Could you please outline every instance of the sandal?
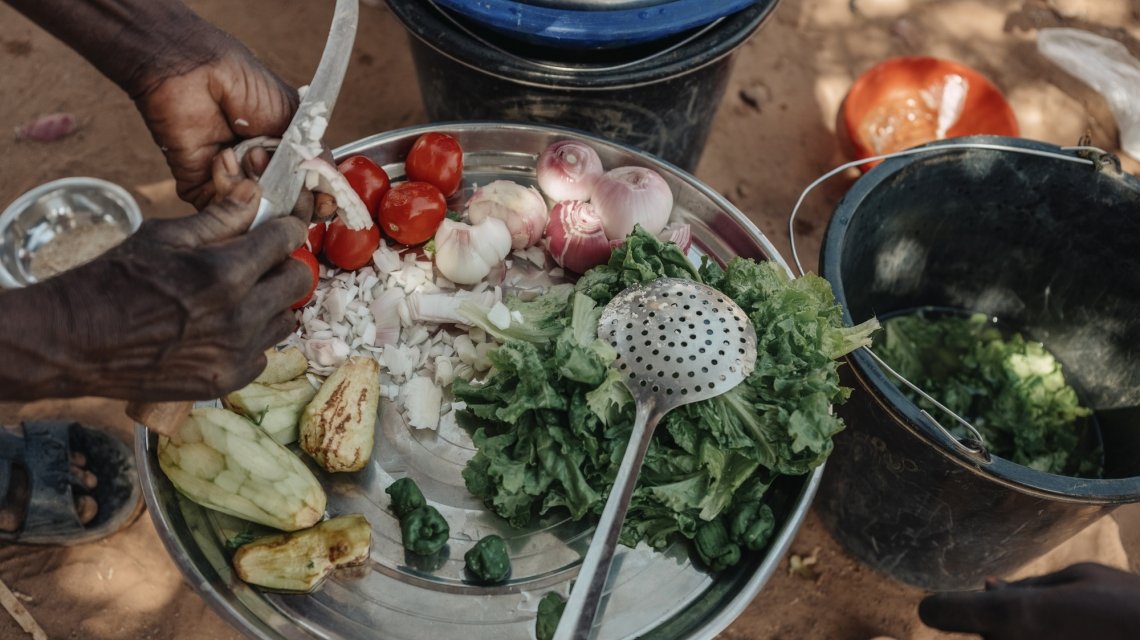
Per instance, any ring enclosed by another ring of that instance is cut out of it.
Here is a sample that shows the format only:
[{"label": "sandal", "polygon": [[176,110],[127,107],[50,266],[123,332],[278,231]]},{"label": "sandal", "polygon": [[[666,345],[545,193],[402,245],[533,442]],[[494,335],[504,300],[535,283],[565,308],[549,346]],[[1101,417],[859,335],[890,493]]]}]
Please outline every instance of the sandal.
[{"label": "sandal", "polygon": [[[143,509],[137,471],[131,451],[121,442],[103,432],[87,428],[75,422],[53,421],[37,421],[21,423],[23,435],[8,429],[0,429],[0,502],[11,499],[9,492],[16,474],[22,469],[28,487],[24,519],[20,529],[12,532],[0,531],[0,543],[47,545],[71,545],[94,541],[113,534],[134,520]],[[86,456],[85,469],[93,474],[98,482],[89,490],[82,479],[72,474],[72,452]],[[93,497],[98,507],[95,517],[84,525],[77,510],[77,498],[84,495]]]}]

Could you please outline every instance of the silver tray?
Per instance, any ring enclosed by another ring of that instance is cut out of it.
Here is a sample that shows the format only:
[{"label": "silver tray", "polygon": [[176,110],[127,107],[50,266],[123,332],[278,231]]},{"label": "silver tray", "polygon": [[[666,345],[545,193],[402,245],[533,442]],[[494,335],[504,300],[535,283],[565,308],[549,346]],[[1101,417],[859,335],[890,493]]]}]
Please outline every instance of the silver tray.
[{"label": "silver tray", "polygon": [[[328,494],[328,514],[364,513],[375,529],[370,561],[365,566],[336,572],[311,595],[271,593],[242,583],[231,571],[226,541],[252,525],[193,504],[175,490],[157,466],[156,436],[141,426],[136,429],[136,450],[145,500],[160,537],[190,584],[219,614],[252,638],[327,639],[372,638],[418,639],[533,638],[536,603],[546,591],[568,592],[593,528],[561,517],[546,518],[525,531],[513,530],[466,491],[459,473],[474,451],[465,431],[442,426],[438,433],[411,430],[383,403],[378,421],[376,450],[368,468],[355,474],[327,474],[314,467]],[[616,581],[594,633],[599,640],[634,637],[675,638],[711,638],[734,621],[769,579],[801,524],[819,482],[822,466],[807,476],[784,479],[778,488],[785,497],[776,535],[766,552],[749,554],[737,567],[713,575],[691,564],[687,544],[676,544],[663,552],[619,547],[615,560]],[[694,261],[705,255],[722,263],[737,255],[770,260],[788,268],[769,241],[728,201],[684,171],[637,150],[576,132],[547,126],[476,122],[437,124],[382,133],[336,149],[336,157],[365,153],[386,169],[393,180],[403,177],[402,161],[415,139],[426,131],[442,131],[457,137],[465,151],[464,185],[504,178],[533,184],[536,156],[552,141],[571,138],[587,142],[597,150],[607,168],[631,163],[651,167],[662,173],[676,194],[674,217],[692,225]],[[384,487],[403,475],[414,478],[452,526],[452,535],[439,566],[418,566],[405,557],[397,521],[388,511]],[[508,583],[492,587],[476,586],[463,579],[463,554],[481,536],[497,532],[509,542],[513,571]]]}]

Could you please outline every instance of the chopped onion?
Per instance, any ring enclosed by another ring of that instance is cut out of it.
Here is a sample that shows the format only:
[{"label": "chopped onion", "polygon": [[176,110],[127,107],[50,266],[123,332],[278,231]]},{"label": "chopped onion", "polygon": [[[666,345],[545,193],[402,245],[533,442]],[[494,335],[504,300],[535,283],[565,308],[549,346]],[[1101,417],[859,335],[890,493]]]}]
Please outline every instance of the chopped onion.
[{"label": "chopped onion", "polygon": [[522,249],[535,245],[542,237],[548,214],[546,203],[541,194],[533,187],[526,187],[510,180],[497,180],[476,189],[467,203],[466,210],[469,221],[475,224],[488,217],[498,218],[506,224],[511,236],[513,249]]},{"label": "chopped onion", "polygon": [[611,253],[611,245],[604,231],[600,217],[592,204],[580,201],[563,201],[555,205],[551,212],[546,232],[546,248],[556,262],[561,266],[581,274],[590,268],[607,262]]},{"label": "chopped onion", "polygon": [[625,166],[608,171],[598,179],[591,201],[600,217],[607,237],[612,240],[623,240],[638,224],[648,233],[655,235],[661,232],[667,224],[673,205],[673,194],[665,180],[655,171],[643,167]]},{"label": "chopped onion", "polygon": [[569,140],[564,140],[550,144],[540,155],[537,162],[536,175],[540,189],[553,201],[574,200],[586,201],[591,198],[596,182],[603,172],[602,163],[597,153],[589,146],[580,142]]}]

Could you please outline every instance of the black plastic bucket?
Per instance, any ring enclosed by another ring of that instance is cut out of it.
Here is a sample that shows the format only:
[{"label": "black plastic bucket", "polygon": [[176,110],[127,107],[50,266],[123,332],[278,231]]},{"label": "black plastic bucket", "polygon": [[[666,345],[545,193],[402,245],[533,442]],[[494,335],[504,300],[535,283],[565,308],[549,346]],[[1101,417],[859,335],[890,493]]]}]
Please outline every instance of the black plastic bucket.
[{"label": "black plastic bucket", "polygon": [[[1043,343],[1062,361],[1067,379],[1082,391],[1100,426],[1105,455],[1105,480],[1056,476],[973,451],[950,436],[902,395],[893,379],[862,349],[850,355],[843,382],[856,390],[839,411],[849,427],[837,437],[816,505],[825,524],[846,548],[874,568],[907,583],[934,590],[977,588],[986,576],[1007,574],[1058,544],[1121,504],[1140,501],[1140,181],[1110,166],[1099,171],[1085,165],[1003,150],[945,150],[886,161],[862,177],[839,203],[827,229],[821,256],[822,275],[832,284],[849,322],[922,306],[949,307],[991,313]],[[981,137],[953,141],[998,144],[1047,153],[1063,153],[1058,147],[1020,139]]]},{"label": "black plastic bucket", "polygon": [[422,98],[429,118],[434,121],[475,120],[502,120],[553,124],[579,129],[644,150],[691,172],[695,170],[728,81],[734,53],[769,16],[779,0],[765,0],[690,33],[636,47],[596,52],[569,52],[531,46],[503,38],[454,16],[423,0],[388,0],[389,7],[407,28]]}]

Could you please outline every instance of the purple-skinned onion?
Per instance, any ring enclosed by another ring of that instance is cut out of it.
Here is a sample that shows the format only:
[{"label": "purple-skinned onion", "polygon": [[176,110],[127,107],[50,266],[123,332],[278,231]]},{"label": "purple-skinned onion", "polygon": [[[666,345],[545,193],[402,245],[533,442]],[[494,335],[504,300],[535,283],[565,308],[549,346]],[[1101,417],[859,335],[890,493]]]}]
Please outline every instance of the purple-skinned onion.
[{"label": "purple-skinned onion", "polygon": [[608,262],[611,252],[611,244],[605,233],[600,219],[593,205],[586,202],[570,200],[557,203],[551,211],[545,239],[546,248],[557,264],[566,269],[581,274],[590,268]]}]

